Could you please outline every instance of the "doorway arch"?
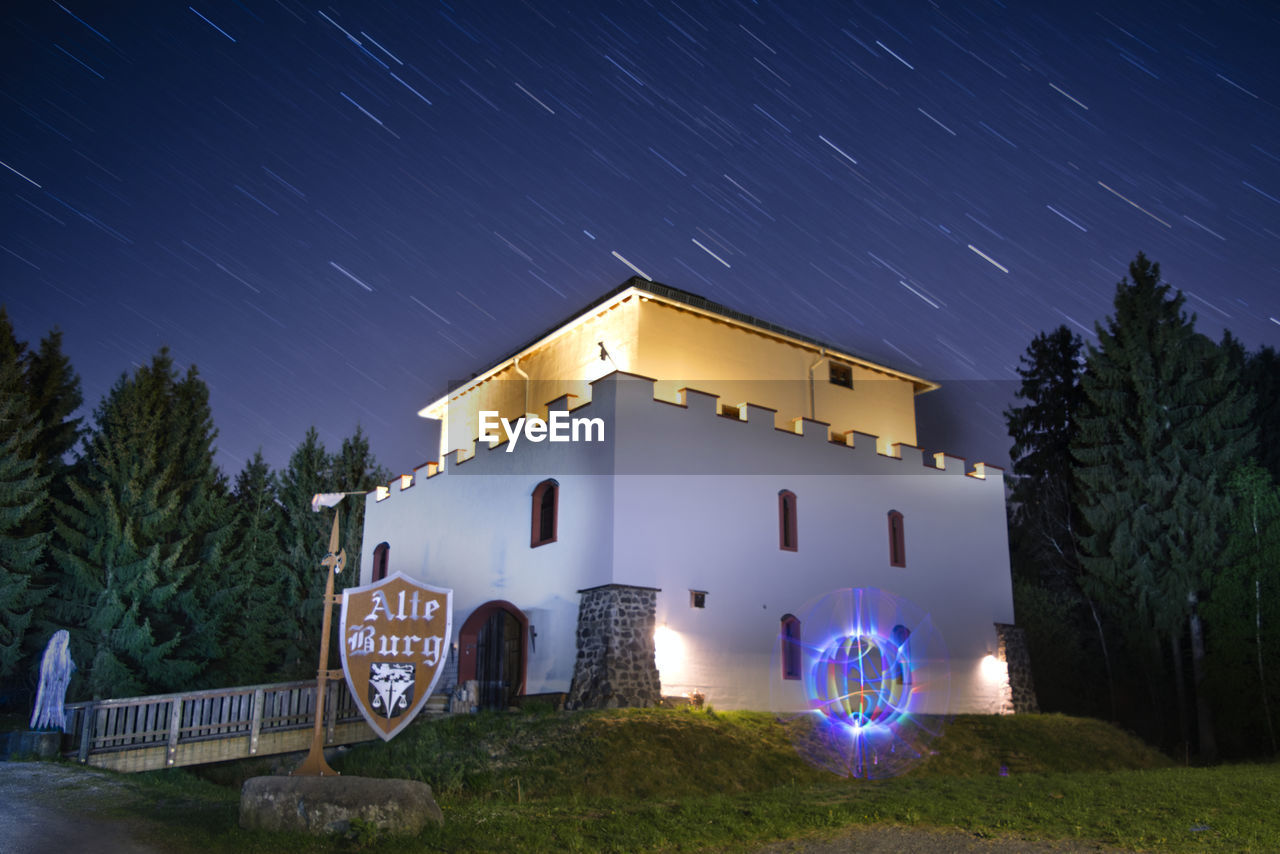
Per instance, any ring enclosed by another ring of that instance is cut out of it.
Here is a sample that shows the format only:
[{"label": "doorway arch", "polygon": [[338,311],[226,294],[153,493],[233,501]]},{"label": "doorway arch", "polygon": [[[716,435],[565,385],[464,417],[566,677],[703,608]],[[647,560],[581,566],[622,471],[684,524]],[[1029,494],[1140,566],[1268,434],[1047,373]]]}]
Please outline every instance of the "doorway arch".
[{"label": "doorway arch", "polygon": [[518,607],[506,600],[492,600],[476,608],[462,625],[459,634],[459,682],[474,680],[478,681],[480,709],[504,709],[511,705],[515,697],[525,693],[528,645],[528,619]]}]

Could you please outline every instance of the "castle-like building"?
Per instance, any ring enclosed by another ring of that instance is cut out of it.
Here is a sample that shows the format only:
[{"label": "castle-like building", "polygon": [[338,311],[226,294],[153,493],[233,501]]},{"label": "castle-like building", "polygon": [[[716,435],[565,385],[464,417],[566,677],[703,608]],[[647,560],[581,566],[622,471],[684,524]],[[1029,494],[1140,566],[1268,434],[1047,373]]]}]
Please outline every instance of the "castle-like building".
[{"label": "castle-like building", "polygon": [[949,687],[921,700],[923,712],[1002,712],[1034,706],[1013,613],[1002,471],[916,448],[915,397],[937,385],[668,286],[634,278],[424,408],[419,415],[441,421],[440,457],[366,496],[360,584],[397,572],[454,592],[453,647],[438,693],[473,683],[479,705],[505,707],[521,695],[560,694],[577,707],[655,704],[663,696],[699,695],[719,709],[804,709],[804,672],[829,642],[832,628],[803,609],[816,598],[847,587],[884,590],[919,607],[949,652]]}]

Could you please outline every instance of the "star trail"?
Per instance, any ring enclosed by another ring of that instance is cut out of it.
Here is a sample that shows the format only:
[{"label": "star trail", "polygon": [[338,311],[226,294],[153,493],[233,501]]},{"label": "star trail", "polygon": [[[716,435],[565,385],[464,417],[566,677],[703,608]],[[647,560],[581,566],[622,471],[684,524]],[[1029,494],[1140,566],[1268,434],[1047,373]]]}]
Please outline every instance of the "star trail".
[{"label": "star trail", "polygon": [[21,338],[33,342],[58,325],[91,410],[114,381],[167,344],[180,367],[195,363],[210,387],[222,467],[232,475],[258,447],[278,467],[313,423],[331,448],[361,423],[383,465],[402,472],[433,457],[433,439],[415,411],[456,381],[637,273],[963,390],[949,405],[952,415],[981,421],[997,451],[1007,450],[996,397],[965,404],[974,388],[1010,389],[1019,356],[1036,333],[1065,323],[1088,339],[1138,250],[1156,260],[1211,337],[1228,327],[1251,348],[1280,342],[1280,12],[1273,3],[1172,4],[1133,0],[1104,3],[890,2],[339,2],[318,7],[287,0],[104,4],[23,0],[6,5],[0,36],[0,294]]}]

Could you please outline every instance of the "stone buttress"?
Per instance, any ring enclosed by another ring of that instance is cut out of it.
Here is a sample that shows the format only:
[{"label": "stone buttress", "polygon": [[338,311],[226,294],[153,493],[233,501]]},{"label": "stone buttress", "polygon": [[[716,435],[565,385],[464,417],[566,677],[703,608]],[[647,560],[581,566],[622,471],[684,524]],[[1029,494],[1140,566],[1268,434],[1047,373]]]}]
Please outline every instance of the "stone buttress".
[{"label": "stone buttress", "polygon": [[579,591],[581,597],[577,628],[577,657],[566,707],[571,709],[590,708],[646,707],[660,704],[660,682],[655,660],[654,634],[657,589],[609,584]]}]

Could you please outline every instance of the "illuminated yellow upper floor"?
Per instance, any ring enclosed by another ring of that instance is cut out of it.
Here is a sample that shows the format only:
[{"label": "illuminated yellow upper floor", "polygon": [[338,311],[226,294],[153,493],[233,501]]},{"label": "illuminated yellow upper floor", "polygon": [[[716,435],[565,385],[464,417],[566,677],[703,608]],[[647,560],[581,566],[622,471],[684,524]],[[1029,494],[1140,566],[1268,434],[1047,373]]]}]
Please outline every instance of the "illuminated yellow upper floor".
[{"label": "illuminated yellow upper floor", "polygon": [[720,397],[722,407],[748,402],[775,410],[775,426],[788,430],[802,416],[828,423],[834,438],[851,430],[876,436],[883,451],[895,443],[916,444],[914,395],[938,388],[935,383],[880,365],[668,286],[633,278],[617,290],[419,411],[419,416],[442,420],[440,458],[459,448],[469,451],[476,438],[479,411],[494,410],[512,420],[525,413],[546,417],[548,403],[566,394],[575,396],[571,408],[590,399],[590,383],[615,369],[655,379],[656,397],[677,403],[679,389],[689,387]]}]

